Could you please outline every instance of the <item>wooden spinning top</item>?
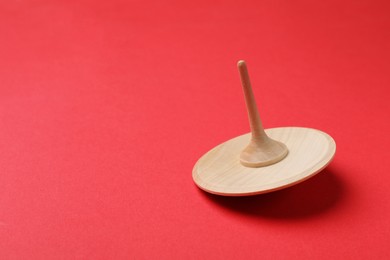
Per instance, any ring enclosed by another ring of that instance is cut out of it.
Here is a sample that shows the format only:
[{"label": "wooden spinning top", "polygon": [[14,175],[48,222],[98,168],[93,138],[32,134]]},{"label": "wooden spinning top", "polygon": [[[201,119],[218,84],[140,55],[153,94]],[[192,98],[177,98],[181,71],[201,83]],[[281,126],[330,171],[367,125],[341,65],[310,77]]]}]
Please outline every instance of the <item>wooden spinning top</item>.
[{"label": "wooden spinning top", "polygon": [[193,179],[198,187],[210,193],[228,196],[241,196],[261,194],[285,188],[291,186],[307,179],[319,172],[329,164],[335,154],[336,146],[332,137],[321,131],[309,128],[295,127],[284,127],[264,130],[258,111],[252,90],[245,61],[239,61],[238,65],[250,123],[251,133],[239,136],[217,146],[201,157],[195,165],[193,171]]}]

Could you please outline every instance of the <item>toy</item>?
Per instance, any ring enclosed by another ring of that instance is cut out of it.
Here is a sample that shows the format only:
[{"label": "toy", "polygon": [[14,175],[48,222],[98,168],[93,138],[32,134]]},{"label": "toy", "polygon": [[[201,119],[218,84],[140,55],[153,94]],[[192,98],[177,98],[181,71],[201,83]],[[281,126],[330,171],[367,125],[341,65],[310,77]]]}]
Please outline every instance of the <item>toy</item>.
[{"label": "toy", "polygon": [[230,196],[243,196],[261,194],[285,188],[301,182],[315,175],[327,166],[333,158],[336,150],[336,144],[332,137],[321,131],[314,129],[298,127],[283,127],[264,130],[260,119],[252,89],[245,61],[239,61],[238,65],[250,123],[251,133],[236,137],[217,146],[205,154],[198,160],[193,169],[193,179],[197,186],[207,192],[219,195]]}]

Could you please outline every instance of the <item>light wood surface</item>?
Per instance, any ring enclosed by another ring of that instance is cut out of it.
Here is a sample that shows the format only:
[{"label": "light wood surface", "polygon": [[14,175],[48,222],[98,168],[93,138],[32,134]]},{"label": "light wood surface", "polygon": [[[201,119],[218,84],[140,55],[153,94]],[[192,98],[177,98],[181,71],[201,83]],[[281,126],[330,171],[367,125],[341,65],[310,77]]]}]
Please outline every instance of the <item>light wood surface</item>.
[{"label": "light wood surface", "polygon": [[193,179],[198,187],[208,192],[215,194],[229,196],[241,196],[261,194],[285,188],[306,180],[320,171],[328,165],[333,158],[336,150],[336,145],[332,137],[321,131],[309,128],[293,127],[284,127],[265,130],[268,136],[285,144],[289,148],[289,152],[285,158],[279,162],[268,166],[256,168],[246,167],[240,163],[240,152],[247,144],[251,138],[251,134],[247,134],[239,136],[219,145],[208,152],[198,160],[193,170]]},{"label": "light wood surface", "polygon": [[258,110],[252,89],[246,62],[241,59],[237,64],[240,76],[245,99],[251,131],[251,138],[248,145],[243,150],[240,154],[240,161],[244,166],[251,167],[260,167],[270,165],[278,162],[284,158],[288,152],[286,145],[282,143],[269,138],[265,132],[259,115]]}]

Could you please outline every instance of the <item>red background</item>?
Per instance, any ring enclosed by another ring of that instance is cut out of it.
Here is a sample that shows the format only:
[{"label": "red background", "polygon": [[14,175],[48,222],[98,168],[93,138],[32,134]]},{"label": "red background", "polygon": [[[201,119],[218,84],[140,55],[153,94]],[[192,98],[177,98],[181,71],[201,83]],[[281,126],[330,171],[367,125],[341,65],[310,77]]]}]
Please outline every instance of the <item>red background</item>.
[{"label": "red background", "polygon": [[[388,1],[148,1],[24,1],[0,1],[0,259],[308,259],[388,259],[390,230],[389,115],[390,6]],[[302,126],[320,129],[328,133],[337,141],[336,157],[328,168],[315,177],[295,187],[269,194],[245,198],[228,198],[209,195],[199,190],[192,181],[192,167],[201,155],[219,143],[249,131],[236,63],[240,59],[246,59],[265,127]]]}]

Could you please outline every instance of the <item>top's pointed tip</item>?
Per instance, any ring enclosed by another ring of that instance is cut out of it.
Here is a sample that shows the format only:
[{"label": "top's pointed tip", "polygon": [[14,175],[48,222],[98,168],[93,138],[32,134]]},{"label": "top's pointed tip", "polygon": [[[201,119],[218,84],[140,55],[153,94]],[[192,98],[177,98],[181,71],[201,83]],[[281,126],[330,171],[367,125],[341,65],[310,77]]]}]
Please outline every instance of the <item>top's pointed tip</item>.
[{"label": "top's pointed tip", "polygon": [[243,60],[239,60],[237,64],[238,67],[245,66],[246,64],[247,63]]}]

